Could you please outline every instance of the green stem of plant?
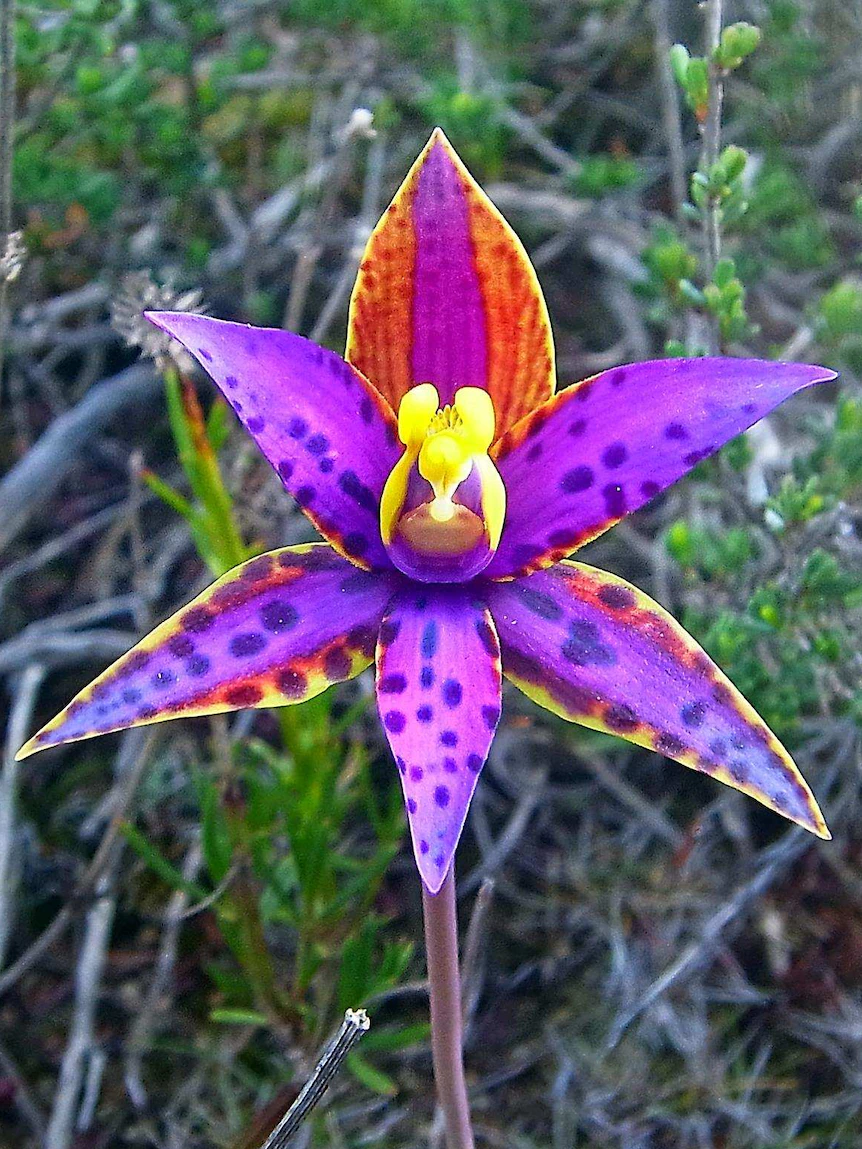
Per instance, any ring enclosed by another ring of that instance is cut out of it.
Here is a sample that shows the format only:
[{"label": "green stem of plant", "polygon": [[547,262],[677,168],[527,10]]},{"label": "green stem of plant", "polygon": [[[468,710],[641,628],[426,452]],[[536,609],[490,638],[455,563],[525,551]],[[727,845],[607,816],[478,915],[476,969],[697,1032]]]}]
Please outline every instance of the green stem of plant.
[{"label": "green stem of plant", "polygon": [[475,1149],[463,1065],[463,1033],[454,870],[453,862],[439,892],[432,896],[423,885],[423,906],[429,987],[433,1065],[439,1105],[444,1115],[447,1149]]}]

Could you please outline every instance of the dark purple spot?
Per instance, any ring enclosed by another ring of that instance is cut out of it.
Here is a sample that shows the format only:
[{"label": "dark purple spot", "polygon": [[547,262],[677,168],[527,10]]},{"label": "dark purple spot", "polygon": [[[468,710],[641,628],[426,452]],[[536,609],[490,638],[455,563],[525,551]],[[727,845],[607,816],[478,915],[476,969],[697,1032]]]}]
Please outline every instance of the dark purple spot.
[{"label": "dark purple spot", "polygon": [[418,722],[427,723],[431,721],[433,717],[433,710],[431,706],[427,705],[423,705],[417,709],[416,715]]},{"label": "dark purple spot", "polygon": [[231,403],[233,409],[238,415],[242,413],[243,409],[243,405],[240,400],[232,400]]},{"label": "dark purple spot", "polygon": [[178,634],[172,636],[167,640],[166,645],[169,652],[177,657],[186,657],[194,651],[194,645],[188,635]]},{"label": "dark purple spot", "polygon": [[180,623],[185,630],[197,633],[202,632],[210,628],[215,620],[215,615],[209,607],[203,605],[190,607],[180,618]]},{"label": "dark purple spot", "polygon": [[583,402],[587,401],[591,393],[593,386],[593,382],[591,381],[585,381],[576,386],[574,394],[574,398],[576,401]]},{"label": "dark purple spot", "polygon": [[305,420],[299,417],[293,417],[288,425],[287,432],[290,437],[297,440],[302,438],[308,433],[308,426]]},{"label": "dark purple spot", "polygon": [[642,482],[640,487],[641,493],[645,499],[650,499],[656,496],[661,491],[661,485],[653,480],[646,480]]},{"label": "dark purple spot", "polygon": [[443,868],[445,864],[445,855],[441,852],[435,856],[434,861],[435,866],[439,869]]},{"label": "dark purple spot", "polygon": [[476,631],[482,645],[486,652],[493,658],[499,657],[499,646],[495,632],[490,623],[484,618],[480,618],[476,623]]},{"label": "dark purple spot", "polygon": [[361,419],[367,424],[372,423],[374,411],[372,402],[368,396],[363,396],[363,397],[360,403],[359,411]]},{"label": "dark purple spot", "polygon": [[265,420],[259,416],[253,416],[247,420],[247,429],[253,434],[257,434],[263,431],[265,427]]},{"label": "dark purple spot", "polygon": [[298,612],[291,603],[283,599],[277,599],[263,605],[260,612],[260,618],[264,628],[273,633],[280,633],[296,626],[299,620]]},{"label": "dark purple spot", "polygon": [[350,532],[344,536],[343,543],[345,550],[352,555],[361,556],[368,550],[369,544],[369,540],[365,534],[358,532]]},{"label": "dark purple spot", "polygon": [[725,683],[718,682],[713,686],[712,693],[713,699],[721,705],[726,705],[731,702],[732,696],[730,689]]},{"label": "dark purple spot", "polygon": [[483,764],[483,758],[476,754],[470,754],[467,758],[466,764],[469,770],[474,773],[478,773],[481,769]]},{"label": "dark purple spot", "polygon": [[430,849],[429,844],[426,840],[422,839],[419,843],[420,854],[427,855]]},{"label": "dark purple spot", "polygon": [[246,632],[234,636],[229,643],[229,652],[235,657],[248,657],[258,653],[266,646],[267,640],[263,635],[257,632]]},{"label": "dark purple spot", "polygon": [[410,780],[417,783],[423,780],[424,772],[420,766],[415,765],[410,767]]},{"label": "dark purple spot", "polygon": [[188,674],[194,677],[199,677],[207,673],[210,668],[210,659],[204,655],[198,654],[193,654],[185,664],[185,669]]},{"label": "dark purple spot", "polygon": [[435,673],[433,669],[430,665],[424,665],[421,670],[420,675],[420,684],[423,689],[429,689],[433,686],[435,679]]},{"label": "dark purple spot", "polygon": [[437,806],[444,808],[448,806],[450,799],[450,793],[448,787],[439,784],[435,789],[434,794],[434,800]]},{"label": "dark purple spot", "polygon": [[571,494],[581,492],[590,488],[594,480],[594,474],[590,466],[580,465],[565,473],[560,483],[560,488],[564,493]]},{"label": "dark purple spot", "polygon": [[746,780],[747,764],[744,760],[738,759],[731,762],[729,768],[729,772],[734,781],[738,784],[744,784]]},{"label": "dark purple spot", "polygon": [[634,710],[628,704],[615,704],[608,707],[605,714],[605,721],[612,730],[622,732],[631,732],[639,726],[640,722]]},{"label": "dark purple spot", "polygon": [[263,691],[253,683],[246,683],[231,687],[225,691],[225,701],[235,707],[246,707],[253,706],[263,698]]},{"label": "dark purple spot", "polygon": [[411,797],[407,801],[407,809],[410,814],[415,814],[417,810],[417,804],[415,799]]},{"label": "dark purple spot", "polygon": [[499,706],[493,706],[487,705],[482,707],[482,718],[489,730],[495,730],[500,717],[500,710]]},{"label": "dark purple spot", "polygon": [[598,597],[602,603],[611,609],[620,611],[631,609],[635,604],[635,595],[623,586],[609,584],[599,588]]},{"label": "dark purple spot", "polygon": [[399,770],[402,775],[406,775],[406,771],[407,769],[405,760],[399,756],[395,756],[396,764]]},{"label": "dark purple spot", "polygon": [[625,514],[626,508],[626,502],[623,488],[618,484],[609,484],[604,487],[602,492],[607,512],[610,517],[617,518],[621,517]]},{"label": "dark purple spot", "polygon": [[381,693],[388,694],[400,694],[406,689],[407,683],[404,674],[394,673],[385,675],[380,682],[379,689]]},{"label": "dark purple spot", "polygon": [[555,550],[561,550],[566,552],[570,552],[576,548],[578,541],[578,534],[573,532],[569,529],[557,529],[550,533],[548,537],[548,545]]},{"label": "dark purple spot", "polygon": [[307,451],[313,455],[324,455],[329,448],[329,441],[325,435],[318,433],[311,436],[307,441],[305,445]]},{"label": "dark purple spot", "polygon": [[325,457],[319,460],[318,465],[320,472],[326,474],[331,473],[334,469],[335,464],[333,459],[330,457]]},{"label": "dark purple spot", "polygon": [[433,658],[436,653],[438,644],[438,630],[436,621],[432,619],[425,624],[422,634],[420,644],[420,651],[423,658],[428,659]]},{"label": "dark purple spot", "polygon": [[[521,601],[526,608],[539,617],[551,621],[559,620],[563,615],[563,609],[555,599],[548,593],[536,590],[525,582],[516,582],[514,586]],[[565,542],[554,544],[549,537],[550,545],[565,545],[569,537],[567,533]]]},{"label": "dark purple spot", "polygon": [[463,694],[463,689],[461,683],[453,679],[448,679],[443,683],[442,690],[443,699],[446,706],[453,709],[458,707],[461,703]]},{"label": "dark purple spot", "polygon": [[688,433],[684,425],[678,422],[671,422],[665,427],[664,434],[667,439],[679,441],[684,440],[688,438]]},{"label": "dark purple spot", "polygon": [[393,733],[397,734],[402,732],[406,725],[406,720],[405,716],[402,712],[395,710],[389,710],[384,717],[384,724],[387,730]]},{"label": "dark purple spot", "polygon": [[294,496],[299,506],[304,508],[309,506],[312,502],[315,496],[315,489],[309,485],[304,485],[296,491]]},{"label": "dark purple spot", "polygon": [[529,463],[532,463],[538,460],[542,453],[543,447],[542,443],[538,442],[533,444],[527,451],[526,458]]},{"label": "dark purple spot", "polygon": [[227,375],[224,381],[225,385],[230,389],[235,389],[239,385],[239,381],[236,377],[231,375]]},{"label": "dark purple spot", "polygon": [[338,484],[342,491],[362,508],[376,515],[379,505],[378,500],[374,493],[369,487],[362,483],[358,476],[351,470],[346,470],[339,476]]},{"label": "dark purple spot", "polygon": [[276,679],[279,690],[286,698],[298,698],[303,696],[307,689],[307,681],[304,674],[294,669],[287,668],[279,671]]},{"label": "dark purple spot", "polygon": [[[444,730],[441,734],[440,738],[441,744],[450,748],[457,746],[459,741],[457,732],[450,730]],[[446,759],[447,762],[452,760]]]},{"label": "dark purple spot", "polygon": [[324,671],[327,678],[331,681],[342,681],[350,676],[352,665],[351,659],[345,650],[339,646],[328,650],[324,658]]},{"label": "dark purple spot", "polygon": [[[151,659],[151,652],[143,650],[138,650],[132,652],[121,665],[120,671],[123,675],[136,672],[146,667]],[[180,620],[182,625],[187,629],[195,630],[195,627],[187,625],[186,621],[189,615],[195,610],[205,608],[193,608]],[[209,618],[209,612],[207,614]]]},{"label": "dark purple spot", "polygon": [[610,384],[614,387],[618,387],[622,386],[626,379],[627,375],[627,370],[624,368],[618,368],[611,371],[607,377]]},{"label": "dark purple spot", "polygon": [[615,652],[609,647],[602,643],[598,626],[590,620],[575,620],[570,624],[569,637],[561,646],[561,655],[575,666],[613,666],[617,660]]},{"label": "dark purple spot", "polygon": [[198,348],[198,355],[202,358],[207,362],[212,362],[212,357],[211,353],[207,350],[203,348]]},{"label": "dark purple spot", "polygon": [[716,759],[720,760],[726,756],[727,750],[727,745],[725,739],[718,738],[710,742],[709,747],[710,751]]},{"label": "dark purple spot", "polygon": [[171,670],[164,668],[156,672],[151,678],[151,682],[154,687],[163,689],[171,685],[176,682],[176,677]]},{"label": "dark purple spot", "polygon": [[374,656],[376,641],[376,634],[373,628],[368,626],[358,626],[353,628],[347,633],[346,640],[348,646],[358,651],[365,657],[370,658]]},{"label": "dark purple spot", "polygon": [[137,714],[137,718],[142,721],[146,721],[156,716],[158,712],[157,707],[150,705],[145,705],[138,710]]},{"label": "dark purple spot", "polygon": [[604,452],[602,456],[603,465],[610,469],[615,469],[622,465],[628,457],[628,452],[626,446],[621,442],[615,442],[608,447]]},{"label": "dark purple spot", "polygon": [[685,455],[683,460],[686,466],[692,467],[696,465],[711,454],[711,448],[705,448],[703,449],[690,452]]},{"label": "dark purple spot", "polygon": [[578,437],[583,434],[586,428],[586,420],[582,419],[576,419],[568,426],[568,434],[574,437]]},{"label": "dark purple spot", "polygon": [[667,732],[663,732],[656,738],[655,747],[657,751],[670,757],[675,757],[683,753],[686,749],[685,744],[677,737]]},{"label": "dark purple spot", "polygon": [[293,473],[294,465],[289,459],[283,459],[278,464],[277,471],[281,479],[285,482],[289,481]]},{"label": "dark purple spot", "polygon": [[246,583],[256,583],[265,580],[271,574],[272,568],[272,558],[268,555],[262,555],[250,561],[243,566],[239,577]]},{"label": "dark purple spot", "polygon": [[757,410],[757,404],[753,402],[748,402],[744,404],[742,410],[746,415],[750,415],[754,414]]},{"label": "dark purple spot", "polygon": [[399,620],[386,619],[382,623],[379,631],[378,640],[382,647],[387,647],[393,643],[399,634],[401,625]]},{"label": "dark purple spot", "polygon": [[127,689],[122,692],[122,701],[129,705],[135,705],[140,702],[142,696],[141,691],[134,689]]},{"label": "dark purple spot", "polygon": [[687,704],[681,708],[680,715],[682,720],[686,726],[695,728],[699,727],[703,724],[705,717],[707,708],[704,702],[699,701]]}]

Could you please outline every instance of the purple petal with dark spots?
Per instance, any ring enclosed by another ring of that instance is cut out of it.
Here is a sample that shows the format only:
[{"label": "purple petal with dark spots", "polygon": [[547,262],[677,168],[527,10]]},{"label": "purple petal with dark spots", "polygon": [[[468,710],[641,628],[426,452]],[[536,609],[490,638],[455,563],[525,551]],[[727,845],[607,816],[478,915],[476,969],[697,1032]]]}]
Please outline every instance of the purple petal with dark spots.
[{"label": "purple petal with dark spots", "polygon": [[385,481],[401,453],[392,409],[360,373],[334,353],[287,331],[256,328],[185,313],[153,312],[147,318],[182,343],[212,377],[284,484],[321,533],[344,555],[364,568],[387,569],[392,566],[380,538],[379,503]]},{"label": "purple petal with dark spots", "polygon": [[417,865],[428,891],[437,893],[451,863],[478,777],[500,717],[501,683],[499,648],[490,615],[465,586],[426,586],[400,589],[389,606],[380,633],[377,655],[377,697],[381,719],[400,773]]},{"label": "purple petal with dark spots", "polygon": [[558,394],[505,433],[491,451],[507,490],[507,515],[498,551],[482,575],[492,578],[506,577],[544,568],[604,532],[624,515],[639,508],[799,389],[835,378],[835,373],[823,367],[735,358],[698,358],[651,361],[613,369]]},{"label": "purple petal with dark spots", "polygon": [[502,644],[504,674],[537,702],[571,721],[627,739],[715,777],[824,838],[829,836],[814,797],[786,750],[712,660],[668,613],[641,591],[613,575],[579,563],[565,561],[539,573],[504,582],[486,584],[485,594]]}]

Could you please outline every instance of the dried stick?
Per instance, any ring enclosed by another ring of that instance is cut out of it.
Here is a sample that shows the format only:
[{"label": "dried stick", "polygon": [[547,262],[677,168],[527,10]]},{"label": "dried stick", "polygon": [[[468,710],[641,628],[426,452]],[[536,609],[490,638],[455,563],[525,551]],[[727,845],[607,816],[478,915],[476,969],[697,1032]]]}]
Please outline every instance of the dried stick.
[{"label": "dried stick", "polygon": [[45,672],[44,666],[33,662],[24,671],[17,686],[7,732],[0,783],[0,969],[3,964],[10,931],[14,918],[14,905],[19,877],[15,846],[18,773],[19,765],[15,760],[15,753],[26,739],[37,694]]},{"label": "dried stick", "polygon": [[10,251],[9,268],[5,267],[6,257],[12,238],[12,158],[15,121],[15,42],[14,38],[15,0],[0,0],[0,259],[4,264],[3,272],[0,276],[0,381],[1,385],[8,322],[7,305],[8,284],[14,276]]},{"label": "dried stick", "polygon": [[[706,116],[702,129],[702,147],[699,166],[702,172],[709,173],[719,157],[721,138],[721,122],[724,90],[721,70],[715,60],[715,53],[720,44],[723,0],[705,0],[704,7],[706,27],[705,48],[709,72],[709,90]],[[704,266],[707,281],[711,281],[721,253],[721,236],[719,206],[710,195],[706,202],[703,219],[704,239]],[[713,319],[710,324],[713,345],[710,350],[713,354],[718,348],[717,322]]]},{"label": "dried stick", "polygon": [[370,1022],[365,1010],[347,1010],[341,1028],[322,1054],[310,1078],[290,1108],[268,1137],[261,1149],[282,1149],[312,1110],[318,1104],[329,1085],[339,1070],[348,1053],[370,1027]]},{"label": "dried stick", "polygon": [[133,760],[130,769],[121,769],[118,763],[117,798],[110,823],[87,869],[77,884],[73,893],[53,920],[32,944],[0,977],[0,997],[35,965],[56,940],[60,938],[74,918],[81,901],[89,896],[112,860],[114,846],[127,810],[136,792],[157,736],[157,731],[131,730],[124,738],[122,751]]},{"label": "dried stick", "polygon": [[432,1051],[438,1101],[443,1112],[448,1149],[474,1149],[474,1145],[463,1065],[463,1032],[460,978],[458,963],[458,949],[454,865],[450,866],[442,887],[436,895],[431,895],[423,884],[422,888],[430,1003]]},{"label": "dried stick", "polygon": [[78,1105],[87,1062],[94,1044],[94,1021],[116,904],[114,889],[122,853],[118,845],[112,850],[107,867],[97,883],[97,901],[87,914],[85,936],[78,963],[75,980],[75,1002],[69,1039],[61,1064],[54,1104],[44,1143],[46,1149],[68,1149],[72,1137],[75,1114]]},{"label": "dried stick", "polygon": [[[153,975],[140,1010],[130,1029],[124,1078],[129,1095],[136,1108],[146,1108],[147,1095],[142,1076],[143,1058],[148,1048],[158,1013],[165,1008],[165,998],[175,965],[181,928],[187,916],[188,893],[180,888],[171,895],[164,918],[164,931]],[[197,841],[187,851],[182,870],[183,879],[191,884],[199,870],[201,859],[201,847]]]},{"label": "dried stick", "polygon": [[685,151],[677,90],[670,63],[671,40],[668,7],[668,0],[654,0],[651,7],[655,33],[655,49],[662,100],[662,117],[667,144],[670,172],[670,183],[675,215],[679,222],[683,223],[682,207],[687,197]]}]

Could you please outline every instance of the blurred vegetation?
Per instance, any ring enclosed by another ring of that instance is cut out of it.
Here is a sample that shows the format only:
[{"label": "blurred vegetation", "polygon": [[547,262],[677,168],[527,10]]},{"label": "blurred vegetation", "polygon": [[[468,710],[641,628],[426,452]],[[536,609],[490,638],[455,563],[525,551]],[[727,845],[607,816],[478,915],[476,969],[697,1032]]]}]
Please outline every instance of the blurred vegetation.
[{"label": "blurred vegetation", "polygon": [[[591,548],[588,560],[631,577],[673,609],[793,750],[825,805],[837,843],[829,856],[794,844],[734,936],[713,945],[708,923],[755,874],[771,873],[778,819],[653,756],[562,724],[513,695],[459,857],[471,892],[489,867],[499,883],[487,957],[477,959],[468,1059],[484,1145],[761,1149],[858,1146],[862,1054],[850,1033],[862,1007],[859,798],[862,416],[862,161],[858,123],[862,11],[834,0],[753,0],[733,5],[716,48],[707,47],[697,5],[629,0],[292,0],[56,0],[17,9],[18,127],[14,159],[15,224],[23,229],[28,259],[13,289],[3,459],[11,468],[93,381],[113,376],[134,358],[108,324],[108,304],[131,269],[202,292],[213,315],[290,326],[342,350],[349,285],[363,239],[435,123],[443,127],[478,179],[487,185],[534,255],[555,325],[562,385],[626,359],[715,352],[820,361],[843,371],[840,385],[798,398],[764,427],[730,444],[666,497]],[[362,682],[283,711],[171,727],[156,744],[136,805],[124,812],[115,920],[93,1046],[108,1052],[102,1093],[70,1145],[248,1145],[242,1132],[269,1101],[283,1109],[345,1007],[370,1006],[375,1022],[312,1136],[316,1145],[417,1145],[433,1117],[422,977],[418,897],[396,781]],[[210,390],[170,370],[148,416],[100,436],[8,555],[15,582],[2,638],[101,601],[106,614],[67,624],[75,635],[166,615],[211,575],[305,530]],[[26,951],[70,896],[111,814],[100,803],[122,780],[113,742],[102,738],[35,766],[20,786],[22,887],[12,957]],[[74,1004],[80,928],[8,993],[0,1033],[38,1112],[50,1113]],[[185,914],[163,1007],[146,1003],[172,894]],[[56,665],[38,700],[46,718],[98,669],[88,655]],[[0,1140],[36,1145],[14,1073],[1,1069]],[[691,975],[626,1026],[620,1021],[687,946],[702,954]],[[149,1009],[143,1101],[128,1082],[133,1019]],[[115,506],[105,537],[49,549],[63,533]],[[725,93],[721,139],[710,157],[702,134],[716,82]],[[104,294],[55,320],[50,309],[95,285]],[[377,136],[348,130],[354,108],[370,108]]]}]

